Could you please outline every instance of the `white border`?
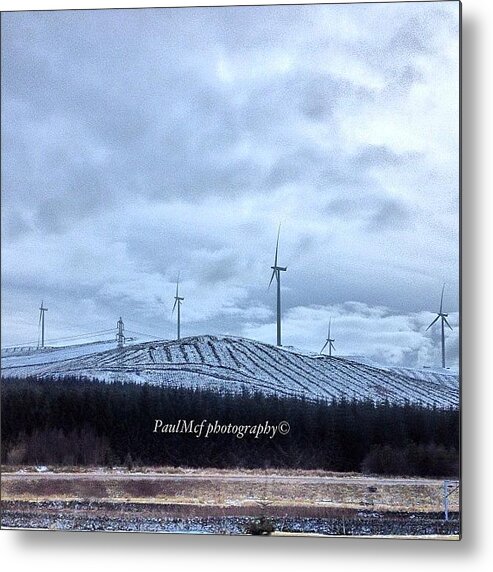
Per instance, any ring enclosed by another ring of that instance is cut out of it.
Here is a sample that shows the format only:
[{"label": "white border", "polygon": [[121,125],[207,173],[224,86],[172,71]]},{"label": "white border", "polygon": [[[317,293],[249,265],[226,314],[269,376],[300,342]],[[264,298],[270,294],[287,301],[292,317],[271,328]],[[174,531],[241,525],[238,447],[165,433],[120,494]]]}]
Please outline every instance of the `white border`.
[{"label": "white border", "polygon": [[[214,571],[243,569],[248,570],[336,570],[387,571],[446,570],[450,572],[488,569],[487,561],[493,561],[493,521],[491,517],[493,485],[490,457],[493,457],[492,436],[493,378],[490,374],[491,332],[493,302],[487,303],[493,291],[491,264],[492,259],[493,197],[491,134],[493,130],[492,111],[493,2],[482,0],[464,0],[463,5],[463,282],[463,300],[463,541],[457,542],[345,539],[268,538],[173,535],[0,531],[0,560],[3,567],[42,572],[107,570],[153,572],[159,569]],[[3,0],[2,10],[39,9],[210,5],[229,4],[218,0],[212,3],[203,0],[166,2],[62,0]],[[236,4],[255,4],[270,3],[240,1]]]}]

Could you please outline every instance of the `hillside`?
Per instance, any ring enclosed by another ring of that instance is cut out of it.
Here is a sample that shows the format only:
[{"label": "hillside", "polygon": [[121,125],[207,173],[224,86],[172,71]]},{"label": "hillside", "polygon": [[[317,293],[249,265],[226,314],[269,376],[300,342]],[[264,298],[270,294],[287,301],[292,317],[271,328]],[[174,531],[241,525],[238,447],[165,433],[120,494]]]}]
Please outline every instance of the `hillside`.
[{"label": "hillside", "polygon": [[419,403],[430,406],[458,408],[459,402],[459,381],[457,373],[440,370],[396,368],[373,365],[357,358],[332,357],[298,351],[291,348],[280,348],[252,340],[227,336],[197,336],[176,341],[156,341],[132,345],[119,349],[115,347],[115,342],[102,342],[59,348],[3,353],[2,358],[2,375],[17,377],[32,375],[72,375],[93,377],[105,381],[126,381],[184,387],[199,387],[220,391],[239,392],[245,390],[288,396],[303,396],[308,399],[348,399]]}]

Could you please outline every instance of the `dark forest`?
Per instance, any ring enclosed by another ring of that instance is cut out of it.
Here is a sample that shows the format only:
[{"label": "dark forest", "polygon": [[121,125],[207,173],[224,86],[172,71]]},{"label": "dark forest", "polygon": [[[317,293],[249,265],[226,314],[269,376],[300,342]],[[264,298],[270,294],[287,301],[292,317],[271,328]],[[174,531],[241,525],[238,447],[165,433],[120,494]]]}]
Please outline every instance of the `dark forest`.
[{"label": "dark forest", "polygon": [[[2,463],[12,465],[125,466],[129,469],[142,466],[178,466],[187,467],[320,469],[334,471],[352,471],[375,474],[457,477],[459,470],[460,411],[453,409],[434,409],[414,405],[348,401],[318,402],[248,393],[236,394],[126,383],[103,383],[95,380],[75,378],[23,378],[3,378],[1,384]],[[239,425],[277,424],[286,419],[292,430],[286,435],[277,434],[274,438],[246,436],[241,439],[229,434],[197,438],[194,434],[165,434],[153,432],[156,418],[170,424],[182,420],[208,421]]]}]

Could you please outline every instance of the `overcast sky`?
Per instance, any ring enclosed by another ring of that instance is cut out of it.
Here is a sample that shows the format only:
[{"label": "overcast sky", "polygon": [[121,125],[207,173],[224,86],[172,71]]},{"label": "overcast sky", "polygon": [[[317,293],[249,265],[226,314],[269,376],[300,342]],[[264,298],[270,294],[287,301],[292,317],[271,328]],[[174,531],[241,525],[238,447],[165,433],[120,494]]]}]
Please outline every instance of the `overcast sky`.
[{"label": "overcast sky", "polygon": [[233,334],[275,343],[275,288],[268,289],[278,224],[282,222],[279,262],[289,268],[282,276],[283,344],[316,351],[323,347],[330,315],[336,350],[339,355],[363,354],[385,363],[419,366],[439,364],[439,326],[425,332],[439,306],[442,283],[447,282],[443,304],[454,330],[447,332],[448,363],[458,364],[459,238],[459,2],[415,3],[6,13],[2,17],[2,346],[38,340],[38,305],[45,300],[47,340],[113,328],[121,315],[128,329],[168,339],[175,336],[175,317],[171,315],[177,273],[181,271],[182,335]]}]

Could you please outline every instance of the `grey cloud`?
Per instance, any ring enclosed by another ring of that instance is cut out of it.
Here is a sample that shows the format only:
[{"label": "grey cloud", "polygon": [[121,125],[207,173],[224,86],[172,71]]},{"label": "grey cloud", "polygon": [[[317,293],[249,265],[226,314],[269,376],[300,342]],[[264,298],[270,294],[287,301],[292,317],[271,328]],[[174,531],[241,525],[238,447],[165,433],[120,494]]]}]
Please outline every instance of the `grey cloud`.
[{"label": "grey cloud", "polygon": [[116,189],[112,191],[100,180],[101,174],[93,167],[85,165],[78,168],[74,167],[65,180],[59,182],[58,192],[51,189],[49,194],[54,194],[41,200],[36,215],[36,220],[41,230],[49,232],[59,233],[67,229],[74,221],[86,218],[98,212],[102,206],[110,206],[113,192],[116,193]]},{"label": "grey cloud", "polygon": [[[108,42],[126,57],[128,73],[119,61],[114,70],[108,62],[110,56],[95,49],[95,42],[81,36],[81,29],[69,18],[69,28],[75,35],[75,45],[66,57],[58,47],[55,52],[63,65],[55,66],[44,60],[38,61],[43,79],[32,94],[27,83],[16,88],[25,97],[34,97],[33,103],[39,110],[48,105],[50,113],[62,110],[77,124],[83,125],[92,140],[87,142],[90,146],[98,141],[111,148],[112,155],[104,169],[113,171],[112,179],[103,191],[107,194],[140,193],[161,199],[172,196],[200,196],[212,191],[218,194],[239,194],[253,189],[268,189],[270,185],[316,178],[323,162],[314,149],[304,156],[301,147],[305,144],[288,120],[301,112],[313,120],[330,121],[330,115],[338,100],[356,88],[345,82],[338,82],[326,75],[313,73],[298,68],[290,74],[253,82],[244,105],[232,104],[226,93],[202,73],[197,73],[198,64],[187,64],[184,70],[173,64],[171,53],[161,60],[164,65],[163,75],[151,77],[146,90],[136,81],[135,62],[139,62],[138,50],[136,56],[109,36]],[[246,136],[254,146],[272,145],[281,156],[272,170],[267,173],[255,155],[241,158],[231,156],[232,146]],[[323,184],[334,184],[335,171],[326,169],[317,176]],[[61,42],[69,42],[70,34],[61,25],[54,36]],[[32,52],[26,58],[30,63],[24,75],[30,79],[35,58]],[[83,15],[98,28],[105,28],[91,14]],[[93,78],[101,75],[105,80],[103,84],[96,86]],[[23,46],[16,46],[22,61]],[[130,36],[129,45],[134,46],[134,32]],[[74,161],[74,157],[64,157],[68,164]],[[205,62],[212,67],[207,58],[197,61]],[[76,137],[83,138],[85,133],[79,132]],[[48,19],[51,26],[57,18]],[[56,41],[51,39],[51,46],[57,46]]]},{"label": "grey cloud", "polygon": [[[200,282],[209,286],[213,286],[218,283],[225,282],[239,275],[240,266],[234,253],[230,252],[228,253],[213,253],[204,260],[198,267],[197,278]],[[202,258],[202,256],[199,252],[199,257]]]},{"label": "grey cloud", "polygon": [[64,229],[65,217],[61,220],[59,208],[59,202],[54,198],[49,198],[41,201],[41,202],[38,208],[37,219],[41,230],[56,233],[61,231]]},{"label": "grey cloud", "polygon": [[368,229],[373,232],[383,231],[383,229],[394,228],[402,229],[410,222],[411,212],[409,208],[403,201],[393,198],[387,198],[386,200],[382,200],[373,214],[372,214],[368,223]]},{"label": "grey cloud", "polygon": [[26,219],[24,214],[17,208],[7,212],[2,211],[2,234],[4,240],[15,240],[31,232],[32,226]]},{"label": "grey cloud", "polygon": [[[390,88],[395,90],[398,93],[407,93],[415,84],[420,82],[423,78],[422,73],[416,69],[414,65],[407,64],[401,69],[393,70],[388,74],[391,81]],[[389,89],[388,85],[387,89]]]},{"label": "grey cloud", "polygon": [[407,57],[409,53],[422,53],[428,51],[427,38],[426,30],[424,26],[425,24],[421,18],[413,17],[403,23],[397,30],[390,40],[388,45],[388,49],[403,55]]},{"label": "grey cloud", "polygon": [[372,190],[365,193],[364,189],[354,186],[338,197],[329,201],[324,210],[329,216],[343,216],[347,219],[358,223],[369,232],[381,232],[390,229],[401,229],[412,223],[412,210],[405,201],[395,197],[385,195]]},{"label": "grey cloud", "polygon": [[395,165],[402,162],[401,156],[384,145],[371,145],[358,152],[355,158],[355,162],[365,168],[380,166]]}]

